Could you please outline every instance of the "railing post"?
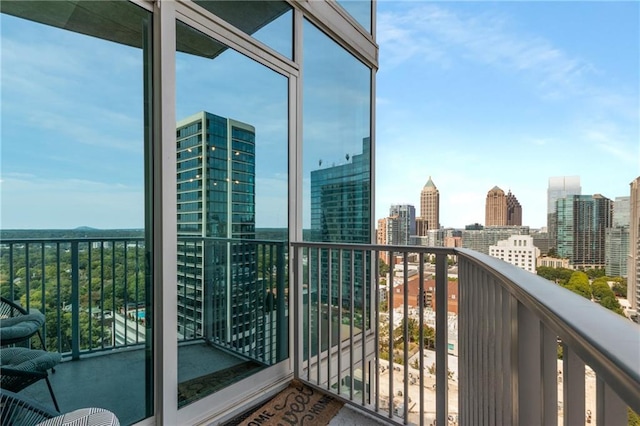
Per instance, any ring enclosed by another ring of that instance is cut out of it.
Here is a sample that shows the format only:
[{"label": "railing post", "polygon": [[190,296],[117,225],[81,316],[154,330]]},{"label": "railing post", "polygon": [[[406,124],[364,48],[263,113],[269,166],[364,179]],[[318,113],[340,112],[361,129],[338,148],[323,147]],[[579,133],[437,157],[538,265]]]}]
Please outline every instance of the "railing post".
[{"label": "railing post", "polygon": [[545,426],[556,426],[558,422],[558,383],[557,360],[557,335],[544,325],[541,325],[542,341],[542,385],[543,396],[542,397],[542,421]]},{"label": "railing post", "polygon": [[285,248],[284,243],[278,243],[276,251],[276,262],[277,280],[276,284],[277,288],[276,293],[276,299],[277,303],[276,312],[276,337],[277,341],[276,358],[276,362],[284,359],[288,349],[288,340],[286,332],[285,297]]},{"label": "railing post", "polygon": [[563,344],[563,421],[565,426],[569,426],[577,424],[584,424],[585,420],[585,363],[579,358],[577,354],[573,351],[565,344]]},{"label": "railing post", "polygon": [[611,388],[600,377],[596,377],[596,425],[619,426],[624,426],[628,424],[628,419],[627,406]]},{"label": "railing post", "polygon": [[448,315],[447,262],[447,255],[439,252],[436,256],[436,363],[436,421],[438,426],[446,426],[448,414],[448,328],[447,319]]},{"label": "railing post", "polygon": [[10,287],[9,299],[14,302],[15,298],[15,292],[14,283],[15,279],[14,272],[14,258],[13,260],[14,252],[14,244],[9,242],[9,289]]},{"label": "railing post", "polygon": [[518,402],[519,424],[542,424],[542,373],[541,348],[542,344],[541,331],[541,323],[533,313],[519,302],[517,311],[518,331],[518,351],[517,355],[518,373]]},{"label": "railing post", "polygon": [[294,335],[293,354],[293,362],[294,378],[301,379],[302,357],[303,351],[301,347],[304,341],[302,320],[303,316],[303,303],[302,286],[303,280],[302,276],[303,272],[302,263],[303,259],[301,253],[304,248],[292,245],[292,261],[293,265],[294,281],[291,307],[293,307],[293,331]]},{"label": "railing post", "polygon": [[[213,333],[214,319],[214,290],[215,286],[214,279],[214,258],[215,254],[214,241],[210,239],[203,238],[202,256],[203,270],[202,280],[203,284],[202,298],[203,336],[206,342],[212,342],[214,337]],[[197,315],[195,311],[197,304],[197,292],[194,290],[194,317]],[[194,256],[197,256],[197,241],[193,241]],[[184,287],[186,292],[187,284],[185,279],[185,283]],[[185,306],[187,301],[185,297]],[[186,305],[184,311],[186,314]]]},{"label": "railing post", "polygon": [[79,314],[80,308],[79,285],[79,242],[74,240],[71,244],[71,296],[72,318],[71,322],[72,332],[71,351],[73,360],[78,360],[80,356],[80,325]]}]

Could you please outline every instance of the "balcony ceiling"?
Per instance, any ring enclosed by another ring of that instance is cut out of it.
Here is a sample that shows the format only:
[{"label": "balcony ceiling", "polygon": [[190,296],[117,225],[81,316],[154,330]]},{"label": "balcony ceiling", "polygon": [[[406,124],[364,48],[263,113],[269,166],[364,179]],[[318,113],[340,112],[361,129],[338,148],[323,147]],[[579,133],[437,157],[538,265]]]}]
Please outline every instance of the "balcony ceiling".
[{"label": "balcony ceiling", "polygon": [[[48,25],[138,48],[142,47],[142,35],[143,27],[139,24],[147,12],[124,1],[82,1],[78,0],[60,1],[45,1],[3,0],[0,4],[0,10],[4,13]],[[198,5],[221,17],[247,34],[251,35],[289,10],[290,6],[284,1],[196,1]],[[190,34],[181,34],[177,39],[182,41],[177,49],[182,52],[210,58],[214,58],[228,48],[222,44],[218,43],[207,37],[200,37],[190,30]]]}]

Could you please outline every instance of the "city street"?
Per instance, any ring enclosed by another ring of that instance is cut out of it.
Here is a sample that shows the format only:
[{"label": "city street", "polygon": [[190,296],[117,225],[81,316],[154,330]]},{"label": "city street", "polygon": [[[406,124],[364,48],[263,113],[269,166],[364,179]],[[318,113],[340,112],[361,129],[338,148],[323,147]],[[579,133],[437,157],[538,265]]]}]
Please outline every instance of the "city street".
[{"label": "city street", "polygon": [[[428,368],[435,363],[435,351],[429,350],[425,351],[424,362],[425,369],[423,383],[424,381],[425,425],[431,425],[435,420],[435,375],[428,373]],[[449,354],[448,361],[448,368],[452,373],[452,378],[449,382],[449,399],[448,404],[450,420],[448,425],[456,425],[458,412],[458,357]],[[595,390],[596,386],[595,373],[587,366],[585,372],[585,425],[595,424],[596,409]],[[420,396],[419,381],[419,370],[409,367],[409,414],[408,419],[410,424],[419,424],[419,400]],[[399,416],[403,415],[404,367],[398,364],[394,364],[393,380],[394,406]],[[389,382],[390,374],[387,361],[380,360],[381,370],[378,375],[381,395],[388,398],[389,392]],[[562,360],[558,360],[558,425],[563,423],[563,399]],[[410,364],[417,358],[417,354],[410,358]]]}]

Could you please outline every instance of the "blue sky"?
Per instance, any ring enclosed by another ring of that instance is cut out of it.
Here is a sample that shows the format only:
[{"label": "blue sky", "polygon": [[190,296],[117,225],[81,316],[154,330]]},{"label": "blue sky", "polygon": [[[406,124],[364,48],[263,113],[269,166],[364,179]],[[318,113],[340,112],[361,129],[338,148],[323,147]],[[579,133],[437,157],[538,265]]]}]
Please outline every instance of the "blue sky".
[{"label": "blue sky", "polygon": [[[639,2],[476,2],[403,2],[382,0],[377,3],[377,41],[380,47],[380,69],[377,74],[376,111],[377,162],[375,219],[387,216],[391,204],[413,204],[418,208],[420,191],[430,175],[441,192],[441,225],[459,227],[484,220],[484,201],[487,191],[496,185],[513,192],[522,203],[524,224],[537,228],[546,224],[546,187],[550,176],[580,175],[584,194],[601,193],[611,199],[629,194],[628,183],[640,174]],[[1,228],[71,228],[84,225],[100,228],[141,227],[143,223],[142,116],[142,57],[139,50],[43,26],[35,26],[2,14],[2,87]],[[286,177],[280,173],[269,181],[276,197],[286,193]],[[280,129],[258,126],[282,146]],[[286,207],[262,190],[264,205]],[[221,101],[221,92],[210,88],[199,95]],[[266,112],[283,116],[283,110],[261,109],[267,123],[276,123]],[[280,226],[287,215],[279,214],[276,223],[258,223],[258,226]],[[285,88],[277,94],[286,102]],[[253,123],[259,118],[241,118]]]},{"label": "blue sky", "polygon": [[488,191],[495,185],[514,193],[523,207],[523,224],[538,228],[546,225],[546,190],[550,176],[580,175],[583,194],[600,193],[610,198],[629,195],[629,182],[640,174],[639,91],[639,18],[639,2],[411,2],[379,1],[377,17],[380,69],[377,75],[377,169],[376,218],[387,216],[390,204],[414,204],[418,210],[420,192],[430,175],[440,192],[440,221],[443,226],[461,227],[474,222],[484,223],[484,200]]}]

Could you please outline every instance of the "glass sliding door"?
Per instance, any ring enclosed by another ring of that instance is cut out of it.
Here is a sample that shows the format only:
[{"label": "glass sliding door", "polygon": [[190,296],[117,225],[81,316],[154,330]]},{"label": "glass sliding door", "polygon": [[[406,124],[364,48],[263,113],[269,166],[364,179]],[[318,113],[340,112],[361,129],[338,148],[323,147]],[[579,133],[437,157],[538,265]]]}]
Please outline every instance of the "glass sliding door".
[{"label": "glass sliding door", "polygon": [[[32,341],[30,349],[61,353],[62,361],[48,377],[62,413],[85,407],[100,407],[113,411],[124,425],[134,423],[153,414],[152,381],[147,373],[152,370],[152,313],[150,211],[151,183],[149,179],[150,117],[149,107],[152,13],[127,1],[2,1],[1,8],[2,163],[1,172],[2,187],[0,249],[0,282],[2,296],[45,315],[42,331],[45,342]],[[21,394],[50,407],[53,401],[43,380],[22,390]]]},{"label": "glass sliding door", "polygon": [[178,367],[178,406],[183,406],[216,392],[288,357],[287,267],[288,213],[288,79],[239,53],[206,34],[178,20],[176,30],[176,104],[177,217]]}]

